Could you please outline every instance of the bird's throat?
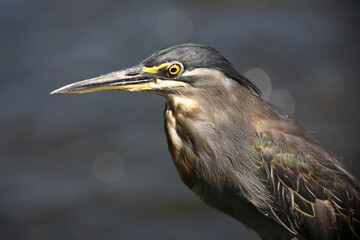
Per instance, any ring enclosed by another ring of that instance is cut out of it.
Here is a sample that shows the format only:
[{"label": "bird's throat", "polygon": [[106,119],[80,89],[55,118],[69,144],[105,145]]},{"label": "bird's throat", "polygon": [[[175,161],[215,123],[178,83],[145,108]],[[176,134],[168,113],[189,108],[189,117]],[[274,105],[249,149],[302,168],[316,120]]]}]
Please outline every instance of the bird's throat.
[{"label": "bird's throat", "polygon": [[165,107],[164,118],[165,130],[167,138],[168,146],[174,163],[183,182],[190,188],[192,187],[192,173],[194,161],[190,161],[193,159],[184,158],[184,154],[190,153],[185,139],[184,134],[186,134],[183,130],[183,124],[188,121],[192,121],[190,120],[197,117],[196,116],[200,110],[199,105],[197,101],[187,97],[176,95],[172,95],[167,97],[166,108]]},{"label": "bird's throat", "polygon": [[171,95],[167,97],[168,103],[168,104],[172,110],[176,114],[180,114],[191,115],[196,114],[199,110],[199,103],[195,100],[191,98],[177,95]]}]

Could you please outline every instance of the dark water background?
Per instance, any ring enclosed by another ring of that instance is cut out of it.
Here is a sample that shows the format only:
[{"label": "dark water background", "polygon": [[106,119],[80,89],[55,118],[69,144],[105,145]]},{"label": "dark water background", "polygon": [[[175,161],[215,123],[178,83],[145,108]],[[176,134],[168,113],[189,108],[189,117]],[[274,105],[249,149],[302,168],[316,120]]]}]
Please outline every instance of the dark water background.
[{"label": "dark water background", "polygon": [[0,74],[0,239],[54,239],[259,239],[256,235],[231,218],[204,205],[181,183],[168,152],[162,123],[163,99],[156,95],[112,91],[81,95],[53,96],[49,92],[63,85],[134,65],[158,49],[182,42],[194,42],[212,46],[220,51],[243,73],[256,76],[254,81],[271,80],[270,99],[286,108],[306,128],[316,133],[317,139],[342,159],[347,168],[356,176],[360,177],[360,96],[359,92],[360,46],[360,7],[358,1],[319,0],[315,1],[202,1],[116,1],[112,0],[88,1],[0,0]]}]

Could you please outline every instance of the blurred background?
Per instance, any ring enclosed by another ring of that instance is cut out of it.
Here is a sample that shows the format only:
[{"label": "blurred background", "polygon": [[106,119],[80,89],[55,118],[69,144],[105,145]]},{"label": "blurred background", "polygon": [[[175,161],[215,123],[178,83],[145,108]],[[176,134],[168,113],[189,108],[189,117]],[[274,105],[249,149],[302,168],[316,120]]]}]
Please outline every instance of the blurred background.
[{"label": "blurred background", "polygon": [[267,98],[286,110],[305,127],[313,132],[318,140],[341,158],[347,168],[356,176],[360,177],[360,96],[359,92],[360,34],[360,3],[354,0],[280,1],[247,0],[199,1],[117,1],[113,0],[91,1],[0,0],[0,65],[0,239],[54,239],[260,239],[257,235],[231,218],[204,205],[182,184],[168,152],[162,121],[164,98],[150,94],[109,91],[82,95],[48,95],[51,91],[66,84],[135,65],[158,49],[185,42],[201,43],[216,48],[234,64],[238,70],[259,85]]}]

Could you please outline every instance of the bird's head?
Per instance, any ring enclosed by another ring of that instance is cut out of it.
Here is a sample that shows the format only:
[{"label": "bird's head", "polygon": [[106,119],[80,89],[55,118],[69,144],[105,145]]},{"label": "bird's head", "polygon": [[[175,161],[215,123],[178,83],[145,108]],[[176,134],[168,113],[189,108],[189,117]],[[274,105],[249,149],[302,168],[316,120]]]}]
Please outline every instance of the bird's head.
[{"label": "bird's head", "polygon": [[256,94],[260,95],[259,89],[235,70],[229,61],[224,58],[220,53],[211,47],[195,44],[182,44],[157,51],[148,58],[142,61],[139,65],[97,77],[73,83],[60,88],[50,94],[62,94],[83,93],[110,90],[144,91],[150,92],[164,96],[175,93],[186,95],[192,92],[196,89],[210,89],[225,79],[229,79],[237,82]]}]

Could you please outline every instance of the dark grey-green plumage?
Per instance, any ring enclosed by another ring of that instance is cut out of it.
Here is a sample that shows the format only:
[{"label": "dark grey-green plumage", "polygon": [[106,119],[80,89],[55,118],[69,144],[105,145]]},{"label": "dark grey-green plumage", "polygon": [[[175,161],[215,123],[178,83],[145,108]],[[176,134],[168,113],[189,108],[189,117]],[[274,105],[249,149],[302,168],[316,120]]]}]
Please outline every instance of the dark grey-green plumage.
[{"label": "dark grey-green plumage", "polygon": [[230,63],[218,52],[210,47],[192,44],[185,44],[161,50],[146,59],[137,66],[91,79],[68,85],[52,93],[79,93],[114,89],[136,91],[147,91],[164,96],[166,100],[164,120],[169,149],[175,165],[183,182],[204,201],[215,208],[227,213],[258,233],[264,239],[360,239],[360,186],[357,181],[328,150],[322,146],[304,129],[280,109],[264,100],[256,86],[237,72]]}]

